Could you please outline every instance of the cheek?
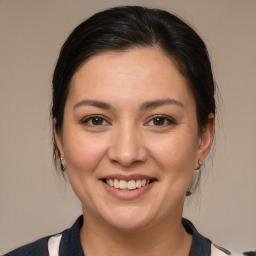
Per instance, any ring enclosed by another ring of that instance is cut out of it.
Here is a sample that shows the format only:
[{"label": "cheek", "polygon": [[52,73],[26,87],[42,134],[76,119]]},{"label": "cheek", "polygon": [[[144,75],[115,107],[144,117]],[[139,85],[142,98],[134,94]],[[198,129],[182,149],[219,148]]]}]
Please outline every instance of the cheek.
[{"label": "cheek", "polygon": [[79,132],[77,133],[69,133],[68,137],[63,136],[64,148],[64,152],[67,170],[70,182],[73,189],[77,196],[80,200],[86,207],[91,203],[93,204],[94,200],[94,194],[91,193],[91,191],[95,191],[96,187],[97,179],[97,168],[106,152],[106,144],[104,143],[98,138],[90,136],[85,136],[84,132]]},{"label": "cheek", "polygon": [[161,179],[165,184],[168,192],[167,201],[172,199],[174,201],[184,197],[184,195],[192,179],[194,171],[194,163],[196,155],[196,139],[188,133],[184,134],[185,133],[180,134],[176,133],[175,135],[171,136],[166,136],[166,138],[158,139],[158,141],[152,142],[151,153],[158,167],[161,171]]},{"label": "cheek", "polygon": [[191,136],[187,136],[184,134],[175,134],[159,138],[159,137],[155,140],[151,138],[151,142],[149,147],[152,155],[160,166],[165,169],[172,169],[173,172],[184,172],[193,170],[195,155],[196,157],[196,143],[195,139]]},{"label": "cheek", "polygon": [[64,151],[65,159],[67,163],[67,168],[72,172],[77,172],[88,173],[93,171],[102,159],[104,155],[106,150],[106,146],[104,142],[96,135],[86,136],[84,132],[78,132],[71,136],[64,136]]}]

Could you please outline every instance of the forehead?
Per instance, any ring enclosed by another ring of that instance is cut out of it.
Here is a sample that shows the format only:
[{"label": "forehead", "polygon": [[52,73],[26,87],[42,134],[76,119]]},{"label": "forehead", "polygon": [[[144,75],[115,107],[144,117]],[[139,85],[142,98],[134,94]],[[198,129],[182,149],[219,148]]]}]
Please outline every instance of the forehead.
[{"label": "forehead", "polygon": [[[98,70],[103,68],[102,72],[103,71],[113,71],[116,75],[121,74],[132,74],[136,75],[141,74],[147,75],[150,73],[152,76],[156,70],[161,66],[161,72],[163,72],[169,68],[176,69],[176,61],[170,57],[165,54],[159,47],[146,47],[136,48],[125,50],[120,50],[116,51],[114,50],[104,51],[92,56],[83,63],[76,71],[73,76],[72,80],[76,79],[81,73],[81,68],[85,73],[88,69],[88,72],[92,72],[94,68],[93,74],[96,74]],[[101,75],[98,72],[97,76]],[[170,70],[167,71],[170,72]]]},{"label": "forehead", "polygon": [[178,70],[173,59],[163,53],[161,49],[157,47],[149,47],[147,48],[136,48],[123,51],[107,51],[94,56],[89,59],[81,65],[72,78],[70,92],[71,96],[80,98],[85,96],[85,94],[100,97],[114,97],[115,94],[118,97],[127,97],[143,95],[145,97],[162,97],[171,93],[173,97],[180,97],[181,95],[190,97],[191,95],[186,79]]}]

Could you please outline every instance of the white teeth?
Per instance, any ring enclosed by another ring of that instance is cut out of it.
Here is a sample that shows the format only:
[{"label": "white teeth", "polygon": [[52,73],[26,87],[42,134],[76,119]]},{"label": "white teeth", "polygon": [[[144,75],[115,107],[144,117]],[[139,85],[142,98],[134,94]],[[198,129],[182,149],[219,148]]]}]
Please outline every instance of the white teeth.
[{"label": "white teeth", "polygon": [[119,185],[121,190],[122,189],[127,189],[128,188],[128,184],[127,181],[123,180],[120,180]]},{"label": "white teeth", "polygon": [[108,183],[110,186],[114,186],[114,184],[113,180],[109,179],[108,181],[110,182]]},{"label": "white teeth", "polygon": [[139,188],[141,187],[141,180],[136,180],[136,187]]},{"label": "white teeth", "polygon": [[136,185],[134,180],[132,180],[128,182],[128,189],[133,190],[131,189],[136,189]]},{"label": "white teeth", "polygon": [[113,183],[113,186],[116,188],[120,188],[119,182],[116,178]]},{"label": "white teeth", "polygon": [[134,180],[124,181],[126,180],[121,180],[113,179],[115,180],[109,179],[107,179],[106,182],[108,185],[116,188],[123,189],[133,190],[137,188],[140,188],[148,184],[149,184],[150,180],[142,179]]}]

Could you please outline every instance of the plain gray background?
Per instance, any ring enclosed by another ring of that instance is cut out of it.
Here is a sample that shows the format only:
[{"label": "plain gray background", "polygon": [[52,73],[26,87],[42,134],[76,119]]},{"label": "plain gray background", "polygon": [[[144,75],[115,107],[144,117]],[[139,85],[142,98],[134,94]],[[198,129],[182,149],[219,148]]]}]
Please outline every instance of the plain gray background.
[{"label": "plain gray background", "polygon": [[187,201],[184,215],[192,221],[202,233],[218,244],[237,251],[256,249],[256,223],[255,219],[256,205],[256,164],[256,42],[256,0],[250,0],[178,0],[146,0],[142,1],[106,0],[0,0],[0,132],[0,254],[41,237],[61,231],[70,226],[81,212],[80,204],[73,194],[72,190],[55,171],[51,159],[51,140],[49,118],[49,112],[51,97],[51,78],[60,47],[72,29],[91,14],[109,7],[119,5],[142,5],[163,8],[176,14],[191,24],[200,34],[208,46],[212,60],[216,79],[222,98],[220,105],[221,111],[217,129],[214,161],[209,161],[206,165],[204,178],[201,185],[201,191]]}]

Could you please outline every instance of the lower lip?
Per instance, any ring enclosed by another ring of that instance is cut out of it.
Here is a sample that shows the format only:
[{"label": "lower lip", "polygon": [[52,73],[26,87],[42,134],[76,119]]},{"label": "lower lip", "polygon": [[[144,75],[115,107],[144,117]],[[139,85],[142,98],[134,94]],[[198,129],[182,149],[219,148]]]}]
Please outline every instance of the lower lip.
[{"label": "lower lip", "polygon": [[132,200],[136,199],[140,197],[149,191],[155,183],[156,182],[153,182],[145,186],[131,190],[125,189],[118,189],[109,185],[102,181],[103,187],[113,196],[119,199],[124,200]]}]

